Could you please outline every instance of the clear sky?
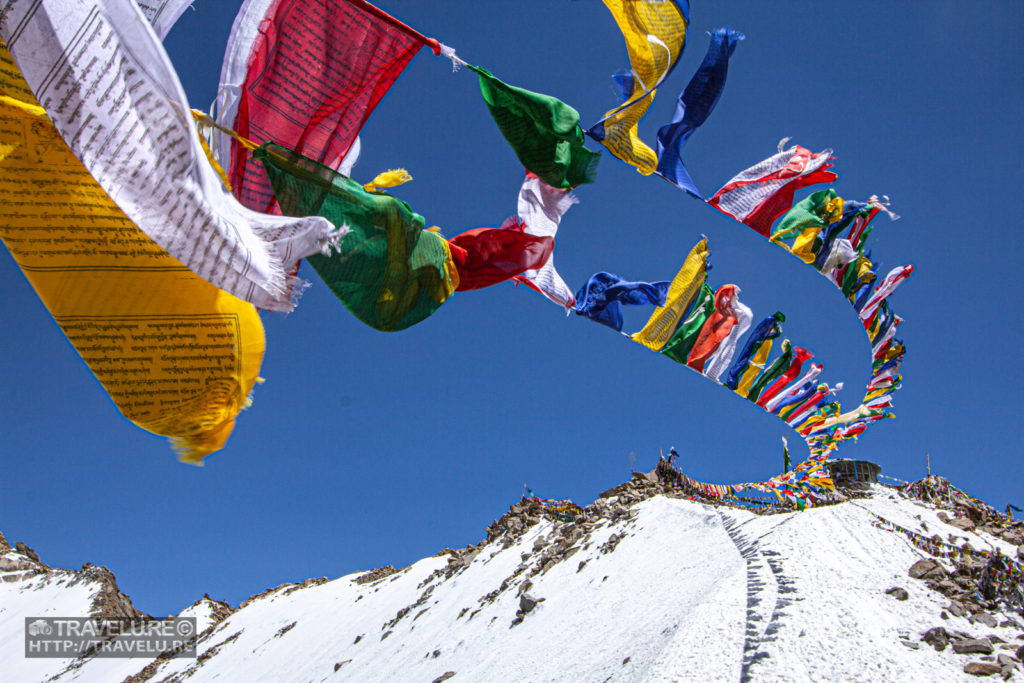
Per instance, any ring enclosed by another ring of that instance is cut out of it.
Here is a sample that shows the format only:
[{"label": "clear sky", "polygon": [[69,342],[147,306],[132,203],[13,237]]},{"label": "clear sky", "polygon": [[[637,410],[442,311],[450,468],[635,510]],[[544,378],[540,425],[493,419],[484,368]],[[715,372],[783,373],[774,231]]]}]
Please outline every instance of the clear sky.
[{"label": "clear sky", "polygon": [[[313,283],[294,314],[266,314],[267,352],[253,407],[241,415],[227,447],[199,468],[179,464],[166,443],[125,421],[59,330],[4,249],[0,269],[5,324],[0,327],[0,528],[10,541],[26,540],[53,566],[108,565],[139,608],[159,616],[178,611],[206,592],[233,603],[282,582],[409,562],[442,549],[476,542],[528,483],[538,495],[587,501],[629,476],[631,452],[639,470],[653,467],[660,448],[678,447],[684,469],[701,480],[726,483],[767,478],[780,470],[782,423],[721,387],[595,323],[572,316],[527,289],[506,285],[456,295],[424,323],[394,335],[372,331],[349,314],[306,265],[301,273]],[[640,126],[649,145],[704,55],[708,29],[728,24],[744,32],[719,107],[686,148],[687,166],[701,190],[710,194],[737,172],[772,154],[784,135],[809,148],[835,150],[838,194],[854,200],[887,193],[901,221],[878,217],[871,242],[882,272],[909,261],[917,271],[892,299],[908,349],[893,419],[879,423],[839,455],[876,460],[887,474],[912,480],[924,475],[926,451],[936,472],[993,505],[1024,504],[1017,390],[1024,373],[1019,351],[1022,242],[1014,236],[1022,184],[1023,65],[1017,45],[1024,18],[1022,3],[886,2],[693,2],[687,51]],[[844,381],[843,406],[855,407],[870,373],[870,348],[852,309],[823,277],[764,239],[657,178],[644,176],[605,153],[596,184],[582,187],[558,234],[555,263],[574,290],[599,269],[640,280],[670,279],[702,232],[712,241],[711,284],[738,283],[757,320],[779,309],[786,313],[785,337],[814,349],[828,382]],[[424,50],[414,60],[362,130],[363,155],[352,175],[363,183],[384,168],[406,167],[416,179],[394,192],[450,236],[472,227],[495,226],[514,211],[523,170],[486,113],[474,75]],[[382,0],[380,6],[511,84],[556,96],[579,110],[585,128],[616,103],[611,74],[628,65],[623,40],[608,12],[598,0],[497,2]],[[206,109],[215,96],[223,49],[239,0],[197,0],[165,41],[194,107]],[[642,327],[650,308],[626,313],[626,330]],[[797,457],[807,454],[801,442],[789,439]]]}]

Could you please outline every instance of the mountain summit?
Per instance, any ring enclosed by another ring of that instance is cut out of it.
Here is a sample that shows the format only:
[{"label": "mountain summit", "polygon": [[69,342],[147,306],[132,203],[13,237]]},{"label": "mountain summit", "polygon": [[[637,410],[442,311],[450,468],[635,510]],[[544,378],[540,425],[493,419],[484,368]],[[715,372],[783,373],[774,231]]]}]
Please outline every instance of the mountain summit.
[{"label": "mountain summit", "polygon": [[956,681],[991,675],[1020,681],[1024,636],[1019,573],[1024,525],[951,499],[926,500],[935,488],[873,486],[842,503],[802,511],[764,515],[692,498],[663,486],[653,474],[638,474],[629,482],[609,491],[569,522],[553,518],[537,500],[525,499],[489,527],[484,541],[460,550],[448,549],[398,570],[390,566],[337,578],[282,585],[251,597],[236,609],[205,597],[181,613],[200,618],[196,659],[24,659],[25,616],[142,616],[118,590],[109,569],[88,565],[78,572],[49,568],[24,543],[12,547],[0,535],[0,679],[7,681],[128,681],[495,681]]}]

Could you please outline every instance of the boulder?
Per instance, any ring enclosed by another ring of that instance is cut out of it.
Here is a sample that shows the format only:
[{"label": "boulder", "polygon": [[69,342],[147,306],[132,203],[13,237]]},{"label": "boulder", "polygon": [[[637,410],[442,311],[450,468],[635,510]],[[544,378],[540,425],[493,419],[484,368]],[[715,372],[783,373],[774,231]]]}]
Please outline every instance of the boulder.
[{"label": "boulder", "polygon": [[900,601],[905,601],[909,598],[907,591],[900,587],[892,587],[886,591],[886,594],[891,595],[895,598]]},{"label": "boulder", "polygon": [[536,605],[545,600],[545,598],[535,598],[524,592],[520,597],[520,611],[524,614],[531,612],[536,606]]},{"label": "boulder", "polygon": [[913,565],[909,570],[909,574],[911,578],[920,579],[930,579],[932,578],[939,579],[946,576],[946,571],[937,561],[930,559],[921,559]]},{"label": "boulder", "polygon": [[922,640],[930,645],[937,651],[943,651],[949,643],[949,634],[943,627],[935,627],[930,629],[923,635]]},{"label": "boulder", "polygon": [[978,654],[991,655],[993,652],[993,646],[988,640],[968,639],[953,641],[952,645],[954,652],[958,654]]},{"label": "boulder", "polygon": [[1001,673],[1001,667],[994,663],[982,662],[971,662],[964,666],[964,672],[976,676],[989,676]]},{"label": "boulder", "polygon": [[975,524],[969,519],[965,517],[961,517],[953,519],[948,522],[949,525],[964,531],[970,531],[975,529]]},{"label": "boulder", "polygon": [[991,615],[985,612],[980,612],[974,616],[974,621],[981,623],[986,626],[994,629],[997,625],[997,620]]}]

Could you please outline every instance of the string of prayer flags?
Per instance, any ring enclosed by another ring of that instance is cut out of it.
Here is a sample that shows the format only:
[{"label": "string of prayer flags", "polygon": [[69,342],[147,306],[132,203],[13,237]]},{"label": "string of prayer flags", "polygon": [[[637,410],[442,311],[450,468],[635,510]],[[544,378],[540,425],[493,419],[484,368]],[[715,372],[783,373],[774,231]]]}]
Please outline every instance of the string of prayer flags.
[{"label": "string of prayer flags", "polygon": [[[528,172],[519,193],[517,210],[519,218],[524,225],[524,232],[530,235],[555,238],[561,219],[571,206],[578,202],[575,195],[567,190],[552,187],[541,180],[535,174]],[[572,291],[560,276],[555,268],[552,254],[540,268],[527,270],[513,279],[517,282],[524,284],[540,293],[553,302],[560,305],[568,311],[577,303]]]},{"label": "string of prayer flags", "polygon": [[617,158],[636,167],[641,174],[649,175],[655,171],[658,161],[655,152],[639,139],[637,127],[653,100],[656,90],[672,70],[684,50],[689,19],[689,0],[603,0],[606,6],[612,14],[625,40],[631,68],[630,74],[616,78],[625,96],[625,101],[607,113],[599,122],[589,129],[588,134],[603,145]]},{"label": "string of prayer flags", "polygon": [[741,172],[724,185],[707,203],[752,228],[764,236],[769,236],[772,223],[792,206],[795,191],[816,184],[834,181],[838,176],[830,171],[832,150],[828,149],[815,154],[798,145],[782,151],[780,142],[780,151],[775,155]]},{"label": "string of prayer flags", "polygon": [[482,96],[495,123],[523,166],[548,185],[555,188],[570,189],[581,184],[594,182],[600,155],[584,147],[584,136],[579,124],[579,114],[575,109],[553,97],[530,91],[503,83],[481,67],[468,65],[478,76]]},{"label": "string of prayer flags", "polygon": [[592,275],[576,295],[576,304],[574,309],[577,314],[588,318],[621,332],[623,325],[621,305],[664,305],[670,283],[665,281],[651,283],[626,281],[616,275],[605,272],[599,272]]},{"label": "string of prayer flags", "polygon": [[291,310],[295,278],[292,272],[299,259],[331,247],[334,226],[320,216],[298,219],[267,216],[245,209],[228,192],[202,151],[185,94],[167,55],[136,5],[126,0],[99,0],[89,3],[70,3],[59,0],[13,1],[0,16],[0,32],[41,105],[49,112],[52,122],[75,155],[136,226],[196,274],[240,298],[268,310]]},{"label": "string of prayer flags", "polygon": [[89,173],[58,134],[11,59],[5,45],[0,45],[0,189],[6,199],[0,203],[0,237],[51,315],[124,417],[143,429],[168,438],[183,461],[199,464],[205,456],[223,447],[256,382],[264,352],[264,330],[254,307],[202,280],[138,229]]},{"label": "string of prayer flags", "polygon": [[688,255],[679,271],[672,281],[667,294],[665,304],[656,308],[643,328],[630,336],[633,340],[655,351],[660,351],[672,336],[687,310],[705,283],[709,254],[708,241],[705,236],[694,247]]},{"label": "string of prayer flags", "polygon": [[282,211],[286,214],[323,215],[341,227],[337,252],[329,255],[316,254],[309,257],[308,262],[350,312],[367,325],[380,331],[392,332],[402,330],[427,318],[439,308],[460,284],[448,245],[440,235],[424,229],[424,219],[403,202],[383,192],[368,192],[356,182],[324,165],[277,145],[265,144],[253,152],[253,157],[264,165]]},{"label": "string of prayer flags", "polygon": [[739,42],[745,38],[743,34],[729,27],[713,29],[709,47],[702,63],[680,96],[671,123],[660,128],[657,137],[658,154],[657,173],[698,199],[703,198],[682,161],[683,150],[691,134],[705,122],[717,104],[724,89],[728,70],[729,60]]},{"label": "string of prayer flags", "polygon": [[[335,169],[347,155],[365,121],[417,52],[426,45],[437,55],[441,53],[440,43],[419,33],[364,0],[282,0],[268,4],[264,0],[243,5],[236,20],[236,28],[245,30],[229,44],[222,70],[221,88],[226,94],[221,121],[243,137],[259,141],[271,141]],[[237,196],[247,207],[264,212],[272,212],[274,196],[260,164],[248,158],[247,150],[235,144],[229,173]]]}]

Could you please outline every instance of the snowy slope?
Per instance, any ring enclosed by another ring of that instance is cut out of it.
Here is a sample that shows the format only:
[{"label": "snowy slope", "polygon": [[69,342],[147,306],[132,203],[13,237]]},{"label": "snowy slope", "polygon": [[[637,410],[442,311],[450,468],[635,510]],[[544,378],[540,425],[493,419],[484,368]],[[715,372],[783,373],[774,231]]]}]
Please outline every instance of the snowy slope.
[{"label": "snowy slope", "polygon": [[[876,486],[872,498],[796,513],[765,516],[658,494],[627,507],[615,498],[599,501],[602,508],[585,523],[531,522],[522,514],[489,531],[490,542],[422,560],[403,570],[282,586],[251,598],[230,616],[214,615],[202,601],[189,610],[207,614],[211,628],[199,638],[198,659],[142,660],[85,660],[60,674],[54,681],[117,681],[142,672],[149,681],[438,681],[448,674],[457,681],[973,681],[962,668],[979,657],[936,651],[919,639],[935,625],[1013,643],[997,651],[1011,656],[1024,633],[1017,625],[987,627],[964,618],[939,616],[950,600],[908,576],[908,568],[924,555],[901,536],[872,526],[872,512],[908,528],[965,535],[940,521],[932,508]],[[22,663],[22,622],[7,616],[37,611],[31,590],[0,593],[0,661]],[[21,681],[44,680],[53,669],[15,668],[16,678],[0,664],[0,679]],[[83,609],[70,588],[48,587],[69,592],[63,597],[39,596],[55,609]],[[902,602],[884,592],[893,585],[905,588],[910,598]],[[1004,542],[967,533],[975,547]]]}]

